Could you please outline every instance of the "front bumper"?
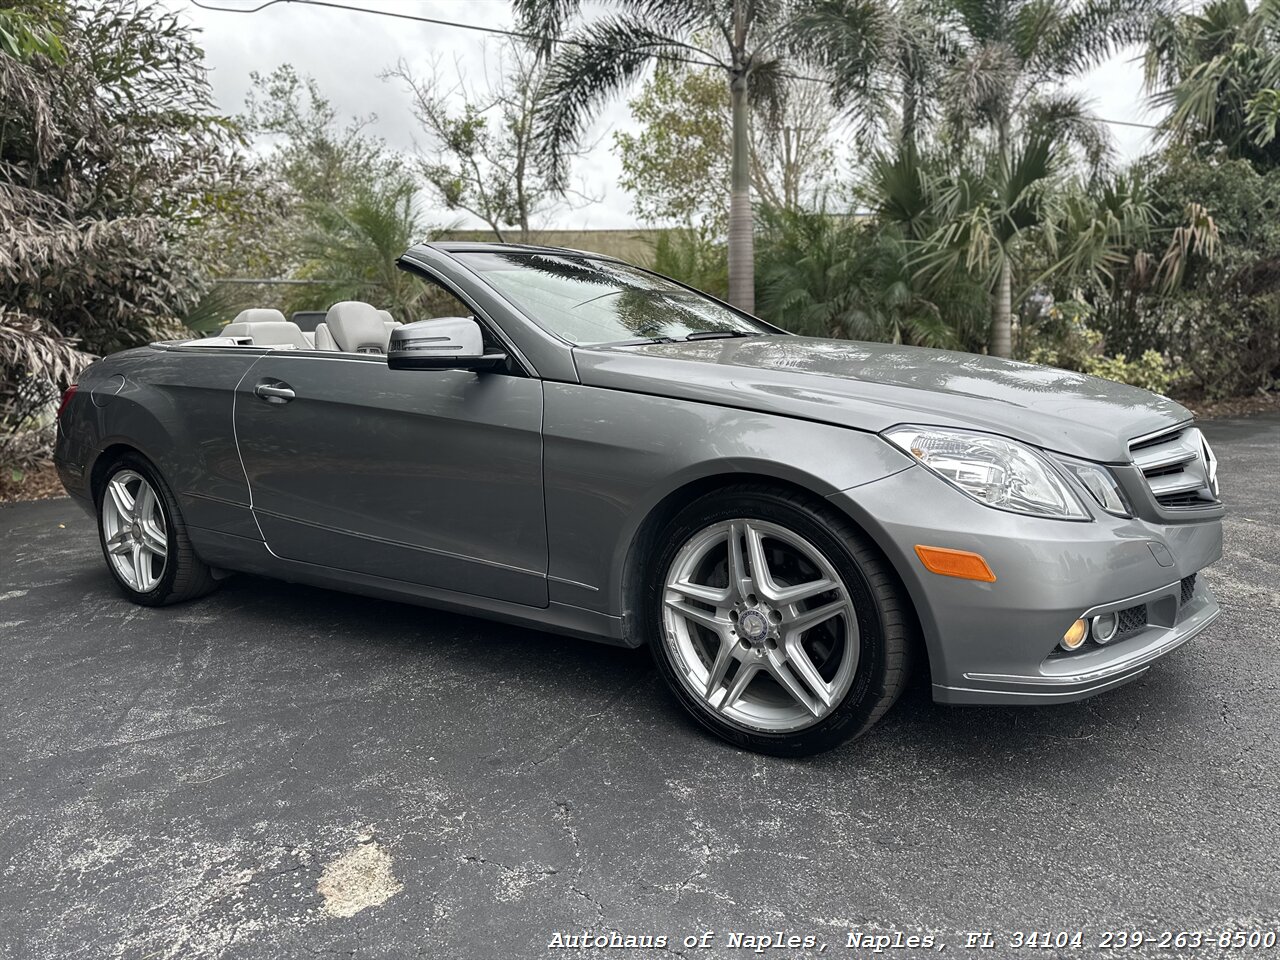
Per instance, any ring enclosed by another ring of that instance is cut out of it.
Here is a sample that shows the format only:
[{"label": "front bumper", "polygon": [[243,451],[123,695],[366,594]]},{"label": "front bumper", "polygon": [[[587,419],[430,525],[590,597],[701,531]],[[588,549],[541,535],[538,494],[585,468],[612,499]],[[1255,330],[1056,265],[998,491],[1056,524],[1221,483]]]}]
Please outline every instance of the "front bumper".
[{"label": "front bumper", "polygon": [[[962,679],[963,686],[933,685],[935,700],[947,703],[1055,703],[1082,699],[1138,678],[1155,661],[1198,635],[1220,614],[1220,608],[1208,587],[1198,582],[1194,593],[1186,603],[1180,601],[1181,584],[1180,580],[1141,596],[1099,605],[1085,614],[1085,618],[1135,606],[1147,606],[1149,618],[1147,627],[1135,635],[1106,646],[1091,645],[1074,654],[1045,658],[1037,672],[1025,674],[993,674],[966,672]],[[1159,624],[1160,610],[1175,609],[1174,623]]]},{"label": "front bumper", "polygon": [[[1221,519],[1164,525],[1141,519],[1121,519],[1097,511],[1093,522],[1072,522],[1026,517],[981,506],[917,466],[888,477],[834,495],[829,499],[863,526],[894,563],[915,605],[928,647],[934,699],[946,703],[1055,703],[1081,699],[1136,679],[1155,661],[1202,632],[1220,614],[1218,604],[1201,576],[1183,597],[1183,581],[1221,557]],[[1058,642],[1075,619],[1128,609],[1144,613],[1146,625],[1105,646],[1090,643],[1072,654],[1060,652]],[[985,557],[998,579],[991,584],[936,575],[925,570],[913,551],[916,544],[973,551]]]}]

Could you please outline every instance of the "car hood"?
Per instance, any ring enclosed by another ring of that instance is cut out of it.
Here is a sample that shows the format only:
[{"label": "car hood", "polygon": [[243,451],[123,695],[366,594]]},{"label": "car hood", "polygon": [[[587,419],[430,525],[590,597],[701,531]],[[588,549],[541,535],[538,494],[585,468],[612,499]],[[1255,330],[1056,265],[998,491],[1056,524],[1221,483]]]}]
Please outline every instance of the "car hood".
[{"label": "car hood", "polygon": [[1006,435],[1057,452],[1107,462],[1127,462],[1129,440],[1187,421],[1192,415],[1175,401],[1142,389],[1073,372],[968,353],[886,344],[787,336],[575,348],[574,352],[582,384],[672,397],[804,418],[875,432],[903,423],[964,427]]}]

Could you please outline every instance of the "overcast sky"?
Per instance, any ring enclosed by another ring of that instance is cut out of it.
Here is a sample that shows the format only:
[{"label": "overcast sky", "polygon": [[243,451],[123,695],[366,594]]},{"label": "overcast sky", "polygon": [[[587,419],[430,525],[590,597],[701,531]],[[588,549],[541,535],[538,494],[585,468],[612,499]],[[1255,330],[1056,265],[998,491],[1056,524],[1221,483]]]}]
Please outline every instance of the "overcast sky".
[{"label": "overcast sky", "polygon": [[[410,153],[422,138],[410,113],[408,96],[396,83],[379,79],[378,74],[401,58],[425,74],[436,57],[451,65],[455,58],[482,81],[486,59],[493,68],[500,38],[474,31],[413,22],[389,17],[283,2],[249,15],[202,10],[186,0],[165,0],[199,30],[216,96],[224,112],[239,113],[250,85],[249,71],[269,72],[284,63],[292,63],[300,72],[314,76],[341,116],[377,114],[372,130],[394,148]],[[616,183],[621,169],[612,147],[612,131],[634,129],[624,97],[605,106],[587,140],[598,145],[574,170],[592,195],[602,197],[599,203],[555,213],[542,227],[582,229],[636,227],[629,195]],[[1141,73],[1130,51],[1108,62],[1081,81],[1078,88],[1094,101],[1097,114],[1110,120],[1152,121],[1141,99]],[[513,27],[509,0],[335,0],[342,3],[410,13],[488,27]],[[1149,149],[1148,131],[1116,125],[1111,128],[1122,157],[1133,158]],[[428,211],[434,223],[460,219],[429,199]],[[219,6],[249,8],[261,0],[206,0]]]}]

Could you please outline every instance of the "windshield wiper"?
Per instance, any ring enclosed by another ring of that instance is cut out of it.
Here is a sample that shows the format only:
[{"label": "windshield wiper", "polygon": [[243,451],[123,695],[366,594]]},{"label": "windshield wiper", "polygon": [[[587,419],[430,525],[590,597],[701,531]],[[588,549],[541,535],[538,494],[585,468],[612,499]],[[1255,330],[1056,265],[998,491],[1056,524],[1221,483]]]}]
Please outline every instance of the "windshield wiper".
[{"label": "windshield wiper", "polygon": [[763,333],[738,330],[712,330],[692,333],[683,339],[687,341],[727,338],[739,338],[763,336]]},{"label": "windshield wiper", "polygon": [[632,346],[654,344],[668,344],[677,342],[676,338],[668,336],[652,336],[654,337],[632,339],[612,342],[600,345],[603,346]]}]

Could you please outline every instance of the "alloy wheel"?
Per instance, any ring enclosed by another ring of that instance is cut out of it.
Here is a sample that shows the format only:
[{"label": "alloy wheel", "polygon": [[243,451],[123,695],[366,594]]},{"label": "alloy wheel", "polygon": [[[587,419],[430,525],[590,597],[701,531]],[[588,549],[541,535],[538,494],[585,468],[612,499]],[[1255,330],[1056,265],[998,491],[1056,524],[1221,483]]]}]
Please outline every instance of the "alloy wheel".
[{"label": "alloy wheel", "polygon": [[168,532],[164,513],[155,489],[140,473],[125,469],[115,474],[108,483],[102,497],[101,518],[106,553],[115,572],[131,589],[139,593],[148,593],[154,589],[164,575],[168,554]]},{"label": "alloy wheel", "polygon": [[744,518],[717,522],[697,532],[680,549],[667,571],[662,598],[663,635],[680,681],[707,709],[728,720],[755,731],[786,732],[813,726],[840,704],[856,675],[860,639],[854,606],[844,582],[820,549],[800,535],[776,523]]}]

